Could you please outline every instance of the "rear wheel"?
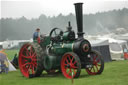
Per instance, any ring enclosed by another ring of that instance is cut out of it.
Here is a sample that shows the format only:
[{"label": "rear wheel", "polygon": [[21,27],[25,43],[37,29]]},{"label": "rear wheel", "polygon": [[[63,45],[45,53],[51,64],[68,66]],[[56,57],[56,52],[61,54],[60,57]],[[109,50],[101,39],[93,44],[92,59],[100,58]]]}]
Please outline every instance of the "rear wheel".
[{"label": "rear wheel", "polygon": [[86,66],[89,66],[85,68],[87,69],[86,70],[89,75],[93,75],[100,74],[103,72],[104,68],[104,61],[102,57],[99,53],[95,51],[91,51],[90,54],[87,55],[90,57],[90,61],[88,61],[92,64]]},{"label": "rear wheel", "polygon": [[21,72],[23,75],[23,76],[28,77],[26,78],[40,76],[42,74],[43,68],[43,51],[39,44],[37,43],[27,43],[25,44],[24,44],[20,50],[19,55],[19,60],[18,58],[19,63],[19,67]]},{"label": "rear wheel", "polygon": [[81,70],[81,65],[79,57],[74,53],[73,52],[69,52],[69,53],[64,54],[61,61],[61,70],[64,76],[67,78],[72,79],[70,78],[75,78],[79,77]]}]

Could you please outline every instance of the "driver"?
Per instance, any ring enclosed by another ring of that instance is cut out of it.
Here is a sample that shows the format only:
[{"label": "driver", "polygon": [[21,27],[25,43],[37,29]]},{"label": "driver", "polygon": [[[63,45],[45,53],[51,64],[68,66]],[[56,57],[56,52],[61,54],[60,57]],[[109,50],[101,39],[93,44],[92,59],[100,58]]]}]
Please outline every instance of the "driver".
[{"label": "driver", "polygon": [[38,28],[37,28],[33,35],[33,41],[37,41],[40,37],[39,36],[40,29]]}]

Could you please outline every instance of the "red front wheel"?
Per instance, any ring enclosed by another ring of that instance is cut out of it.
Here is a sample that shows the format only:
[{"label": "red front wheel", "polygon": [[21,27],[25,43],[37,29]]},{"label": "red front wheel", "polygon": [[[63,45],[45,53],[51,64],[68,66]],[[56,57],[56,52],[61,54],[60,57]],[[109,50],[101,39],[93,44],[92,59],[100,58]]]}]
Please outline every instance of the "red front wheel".
[{"label": "red front wheel", "polygon": [[79,57],[74,53],[72,52],[71,52],[64,54],[64,56],[62,57],[61,64],[61,70],[64,76],[67,78],[72,79],[70,78],[75,78],[79,77],[81,70],[81,65]]},{"label": "red front wheel", "polygon": [[19,60],[18,58],[19,63],[19,67],[21,72],[24,76],[29,78],[30,77],[38,76],[41,75],[43,68],[42,61],[41,63],[42,59],[42,50],[40,46],[36,43],[27,43],[25,44],[24,44],[20,50],[19,55]]},{"label": "red front wheel", "polygon": [[91,65],[87,65],[86,70],[89,75],[93,75],[100,74],[103,72],[104,68],[104,62],[102,57],[99,53],[95,51],[91,51],[90,54],[87,55],[90,56],[90,62],[89,60],[90,64]]}]

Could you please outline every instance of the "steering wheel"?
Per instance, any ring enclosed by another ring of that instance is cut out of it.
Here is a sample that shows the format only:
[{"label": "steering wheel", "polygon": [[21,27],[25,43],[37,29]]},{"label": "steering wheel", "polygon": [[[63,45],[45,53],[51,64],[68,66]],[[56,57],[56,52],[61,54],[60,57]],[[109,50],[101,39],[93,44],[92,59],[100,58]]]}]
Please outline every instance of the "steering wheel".
[{"label": "steering wheel", "polygon": [[61,36],[63,35],[63,31],[59,28],[53,28],[50,33],[50,35],[49,35],[52,41],[57,41],[61,40]]}]

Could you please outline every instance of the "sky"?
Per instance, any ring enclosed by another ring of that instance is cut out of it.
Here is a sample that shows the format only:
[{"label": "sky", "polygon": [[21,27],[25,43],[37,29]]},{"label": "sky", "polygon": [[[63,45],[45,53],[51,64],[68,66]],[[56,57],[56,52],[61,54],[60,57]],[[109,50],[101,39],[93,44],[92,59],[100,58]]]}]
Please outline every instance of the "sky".
[{"label": "sky", "polygon": [[128,0],[1,0],[0,3],[0,18],[19,18],[23,16],[27,18],[28,19],[34,18],[38,18],[41,14],[44,14],[48,16],[56,16],[60,14],[61,12],[64,15],[69,15],[67,14],[72,13],[74,14],[75,12],[74,6],[73,4],[77,2],[81,2],[85,3],[83,5],[83,10],[84,8],[83,12],[84,14],[88,14],[92,13],[93,14],[97,12],[102,12],[111,10],[116,9],[128,8]]}]

